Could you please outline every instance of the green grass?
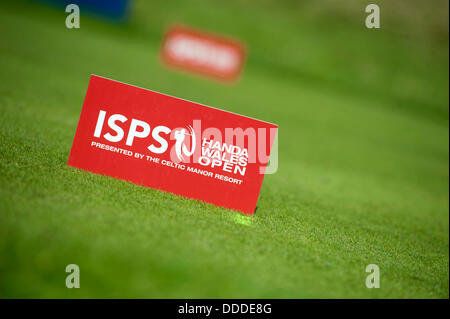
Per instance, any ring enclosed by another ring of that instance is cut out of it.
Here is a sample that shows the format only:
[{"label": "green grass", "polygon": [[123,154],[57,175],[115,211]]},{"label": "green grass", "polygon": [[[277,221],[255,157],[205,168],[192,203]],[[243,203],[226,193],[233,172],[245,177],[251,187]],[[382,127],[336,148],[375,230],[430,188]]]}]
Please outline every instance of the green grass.
[{"label": "green grass", "polygon": [[[449,199],[448,4],[441,2],[433,9],[423,10],[419,1],[412,2],[410,10],[382,11],[382,29],[372,31],[363,27],[365,1],[342,8],[327,0],[320,9],[311,0],[299,6],[282,0],[243,4],[239,1],[219,1],[179,3],[137,1],[130,22],[119,27],[82,14],[80,30],[66,30],[64,11],[22,1],[0,4],[0,297],[76,298],[93,297],[204,298],[226,297],[271,298],[449,298]],[[279,124],[279,172],[265,177],[256,215],[251,218],[225,209],[68,167],[66,163],[89,79],[92,73]],[[163,29],[173,21],[240,37],[249,46],[249,59],[242,79],[234,85],[224,85],[163,68],[157,57]],[[65,267],[72,262],[81,268],[81,289],[65,288]],[[365,288],[365,266],[374,263],[380,265],[381,289]],[[434,19],[419,15],[430,10]]]}]

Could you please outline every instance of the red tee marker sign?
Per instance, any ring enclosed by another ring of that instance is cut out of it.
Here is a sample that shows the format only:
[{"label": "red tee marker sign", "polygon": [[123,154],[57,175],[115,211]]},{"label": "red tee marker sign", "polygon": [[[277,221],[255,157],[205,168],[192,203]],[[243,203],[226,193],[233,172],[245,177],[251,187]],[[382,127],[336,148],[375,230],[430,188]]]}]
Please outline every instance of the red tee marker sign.
[{"label": "red tee marker sign", "polygon": [[166,95],[97,76],[92,74],[67,165],[96,173],[130,181],[134,183],[211,203],[250,214],[254,213],[268,160],[277,129],[276,125]]},{"label": "red tee marker sign", "polygon": [[245,59],[245,50],[242,44],[235,40],[197,31],[186,27],[177,26],[170,29],[165,36],[162,46],[162,58],[167,64],[189,71],[205,75],[222,80],[230,81],[236,79],[240,73],[243,67]]}]

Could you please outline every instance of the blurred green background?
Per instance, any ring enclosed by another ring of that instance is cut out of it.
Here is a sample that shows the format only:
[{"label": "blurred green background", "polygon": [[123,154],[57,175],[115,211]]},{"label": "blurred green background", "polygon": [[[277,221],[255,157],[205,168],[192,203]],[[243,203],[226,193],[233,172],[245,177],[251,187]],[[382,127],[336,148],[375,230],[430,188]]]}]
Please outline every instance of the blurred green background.
[{"label": "blurred green background", "polygon": [[[0,12],[0,298],[72,298],[99,297],[154,298],[449,298],[449,85],[448,1],[375,1],[381,7],[381,29],[365,28],[365,6],[373,1],[237,1],[134,1],[128,21],[118,25],[81,11],[81,29],[65,28],[65,11],[32,1],[1,1]],[[65,166],[91,73],[279,124],[279,171],[265,177],[256,215],[250,218],[239,213]],[[239,38],[248,45],[248,60],[242,77],[235,85],[225,85],[162,67],[158,54],[164,30],[174,22]],[[65,266],[73,262],[81,266],[81,289],[65,288]],[[378,264],[381,272],[381,288],[366,289],[367,264]]]}]

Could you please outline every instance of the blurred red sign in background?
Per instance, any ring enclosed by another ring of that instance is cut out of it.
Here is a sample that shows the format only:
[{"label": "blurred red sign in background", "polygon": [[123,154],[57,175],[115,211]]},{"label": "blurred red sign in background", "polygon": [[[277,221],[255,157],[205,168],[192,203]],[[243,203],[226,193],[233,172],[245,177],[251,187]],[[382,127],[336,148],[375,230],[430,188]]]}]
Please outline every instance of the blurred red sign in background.
[{"label": "blurred red sign in background", "polygon": [[237,40],[201,31],[183,26],[176,25],[170,28],[166,34],[162,43],[161,54],[163,60],[166,64],[195,73],[204,75],[226,81],[233,81],[238,77],[242,70],[245,62],[246,52],[244,45]]}]

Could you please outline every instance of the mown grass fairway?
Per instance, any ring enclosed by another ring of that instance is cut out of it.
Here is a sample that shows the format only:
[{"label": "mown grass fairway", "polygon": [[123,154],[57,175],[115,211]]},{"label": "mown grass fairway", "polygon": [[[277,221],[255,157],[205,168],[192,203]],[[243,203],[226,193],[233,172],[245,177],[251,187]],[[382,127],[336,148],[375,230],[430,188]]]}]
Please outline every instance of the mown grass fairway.
[{"label": "mown grass fairway", "polygon": [[[430,20],[416,20],[423,7],[397,18],[387,2],[381,30],[369,30],[364,27],[364,1],[345,6],[342,10],[312,1],[297,6],[290,2],[262,1],[252,4],[239,1],[219,1],[179,3],[137,1],[128,25],[117,26],[82,14],[80,30],[65,29],[65,11],[26,1],[3,1],[0,10],[0,297],[77,298],[87,297],[202,298],[229,297],[260,298],[449,298],[449,207],[448,2],[436,1]],[[279,172],[265,177],[255,217],[250,218],[235,212],[65,166],[91,73],[279,124]],[[234,85],[224,85],[167,69],[159,64],[158,52],[163,30],[174,21],[238,37],[247,43],[250,55],[242,79]],[[65,288],[65,267],[72,262],[81,268],[81,289]],[[367,264],[378,264],[381,272],[381,289],[366,289]],[[414,5],[427,6],[418,1]]]}]

